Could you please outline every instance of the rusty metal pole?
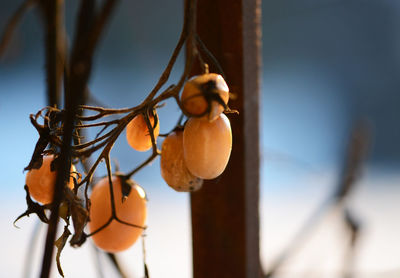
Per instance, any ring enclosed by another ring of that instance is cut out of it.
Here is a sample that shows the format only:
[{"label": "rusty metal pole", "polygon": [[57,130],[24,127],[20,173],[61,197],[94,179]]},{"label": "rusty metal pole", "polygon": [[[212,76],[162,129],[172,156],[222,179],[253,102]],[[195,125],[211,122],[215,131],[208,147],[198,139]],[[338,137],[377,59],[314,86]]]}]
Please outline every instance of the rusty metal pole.
[{"label": "rusty metal pole", "polygon": [[[199,35],[205,44],[221,64],[226,76],[226,80],[231,91],[236,95],[236,99],[230,99],[229,106],[240,111],[240,115],[230,115],[233,135],[233,147],[230,161],[226,170],[217,180],[207,181],[201,191],[191,194],[191,205],[193,248],[193,270],[194,278],[215,277],[243,278],[260,277],[261,273],[259,258],[259,108],[260,32],[261,0],[198,0],[197,29]],[[217,70],[211,66],[211,71]]]}]

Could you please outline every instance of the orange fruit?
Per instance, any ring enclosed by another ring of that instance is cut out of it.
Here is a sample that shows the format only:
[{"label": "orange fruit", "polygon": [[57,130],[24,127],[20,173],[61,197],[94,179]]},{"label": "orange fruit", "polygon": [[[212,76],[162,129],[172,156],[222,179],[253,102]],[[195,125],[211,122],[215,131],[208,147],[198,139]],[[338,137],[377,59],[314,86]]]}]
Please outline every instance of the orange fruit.
[{"label": "orange fruit", "polygon": [[[139,114],[133,118],[128,124],[126,128],[126,136],[128,144],[134,149],[138,151],[146,151],[152,148],[152,145],[150,133],[143,115]],[[160,128],[159,121],[158,121],[156,126],[153,128],[155,140],[158,137]],[[154,117],[149,115],[149,119],[152,126],[154,126]]]},{"label": "orange fruit", "polygon": [[[215,120],[224,110],[223,106],[215,100],[217,94],[226,105],[229,99],[229,89],[225,81],[221,75],[214,73],[201,74],[203,75],[194,76],[186,82],[181,95],[181,102],[185,110],[193,116],[201,116],[209,109],[209,113],[207,113],[207,118],[211,121]],[[208,102],[212,104],[208,109]]]},{"label": "orange fruit", "polygon": [[190,173],[186,166],[184,159],[183,150],[183,131],[177,131],[168,135],[164,140],[162,144],[161,156],[160,163],[161,170],[161,174],[163,178],[170,187],[177,191],[182,192],[195,191],[201,188],[203,181],[199,178]]},{"label": "orange fruit", "polygon": [[230,156],[232,145],[232,134],[229,120],[224,114],[220,114],[214,121],[210,122],[206,119],[202,118],[190,118],[185,125],[183,136],[183,140],[184,160],[189,171],[194,175],[203,179],[213,179],[220,175],[226,167]]},{"label": "orange fruit", "polygon": [[[136,185],[132,186],[128,197],[122,203],[121,181],[121,177],[113,176],[112,180],[116,213],[117,218],[125,222],[143,227],[145,225],[147,214],[146,200],[144,191],[140,186]],[[117,252],[125,250],[134,244],[143,232],[142,228],[130,226],[113,219],[111,223],[107,226],[93,235],[92,238],[96,246],[108,252]],[[91,202],[90,213],[90,222],[88,223],[89,231],[92,233],[105,224],[110,218],[112,214],[108,177],[105,177],[96,184],[93,189],[90,198]]]},{"label": "orange fruit", "polygon": [[[28,187],[29,191],[31,197],[37,201],[43,204],[48,204],[52,202],[57,175],[57,170],[51,171],[51,162],[55,159],[54,155],[44,155],[43,158],[43,163],[39,169],[30,169],[26,175],[25,182]],[[67,185],[71,190],[74,188],[74,183],[72,175]],[[76,172],[76,169],[74,165],[71,165],[71,172]]]}]

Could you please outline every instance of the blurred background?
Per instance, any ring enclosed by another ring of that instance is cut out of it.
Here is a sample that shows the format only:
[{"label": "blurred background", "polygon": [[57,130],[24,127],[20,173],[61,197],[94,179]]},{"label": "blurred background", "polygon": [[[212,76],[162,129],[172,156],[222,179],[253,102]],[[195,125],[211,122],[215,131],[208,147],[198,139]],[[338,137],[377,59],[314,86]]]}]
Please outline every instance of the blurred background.
[{"label": "blurred background", "polygon": [[[261,152],[262,159],[260,208],[261,226],[261,261],[265,271],[271,270],[282,254],[289,254],[277,270],[275,277],[342,277],[349,273],[354,277],[400,277],[400,146],[400,108],[400,2],[391,0],[263,0],[262,5],[262,35]],[[34,8],[24,16],[0,64],[0,142],[3,147],[0,165],[3,175],[0,191],[0,220],[1,230],[0,277],[38,277],[46,230],[32,217],[19,220],[17,229],[12,224],[13,220],[26,209],[23,169],[28,163],[38,136],[27,117],[46,105],[42,20]],[[121,1],[96,53],[90,86],[96,100],[108,107],[134,107],[147,95],[163,70],[178,39],[182,22],[182,0],[163,1],[149,0],[145,1]],[[135,180],[146,189],[149,199],[149,213],[146,245],[151,277],[191,277],[191,237],[189,199],[187,194],[176,193],[163,182],[159,173],[159,159],[135,176]],[[346,207],[357,224],[357,238],[349,255],[351,237],[343,217],[343,209],[327,209],[325,200],[335,192],[340,179],[352,126],[359,120],[367,121],[371,136],[370,148],[360,177],[346,198]],[[65,248],[61,257],[66,277],[98,277],[97,266],[101,265],[107,278],[117,276],[102,254],[97,256],[90,241],[81,249]],[[148,156],[134,151],[127,144],[123,133],[112,153],[112,157],[118,160],[122,171],[129,171]],[[119,255],[124,269],[135,278],[143,275],[141,242]],[[174,102],[169,101],[159,112],[162,133],[171,130],[180,114]],[[0,1],[0,30],[4,29],[8,19],[22,1]],[[67,2],[66,17],[67,33],[72,37],[78,1],[72,0]],[[177,81],[184,61],[181,56],[170,79],[171,83]],[[39,231],[38,241],[30,239],[34,229]],[[305,226],[311,228],[300,238],[296,237]],[[287,251],[294,239],[297,243],[295,249]],[[103,165],[97,174],[105,173]],[[53,277],[59,276],[53,268]],[[29,273],[23,276],[26,268]]]}]

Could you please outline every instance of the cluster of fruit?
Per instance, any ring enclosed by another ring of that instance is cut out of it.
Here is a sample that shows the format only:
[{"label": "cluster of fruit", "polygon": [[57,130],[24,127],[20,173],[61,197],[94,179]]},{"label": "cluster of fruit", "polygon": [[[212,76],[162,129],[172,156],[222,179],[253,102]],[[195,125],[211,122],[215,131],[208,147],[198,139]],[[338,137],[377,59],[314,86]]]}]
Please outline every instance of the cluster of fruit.
[{"label": "cluster of fruit", "polygon": [[[115,209],[118,218],[121,222],[113,220],[106,226],[98,232],[93,234],[92,238],[96,246],[108,252],[118,252],[126,249],[133,245],[142,233],[145,224],[147,213],[145,191],[138,185],[130,181],[124,181],[120,176],[115,175],[112,180]],[[55,160],[54,155],[44,155],[43,162],[40,168],[30,170],[26,175],[26,184],[29,190],[30,196],[42,204],[47,205],[52,202],[57,174],[57,172],[52,164]],[[109,188],[109,182],[108,177],[104,177],[94,186],[90,196],[91,205],[89,213],[90,213],[89,232],[95,231],[106,224],[111,219],[112,213],[112,209],[110,200],[111,196]],[[72,190],[74,187],[74,181],[77,177],[75,166],[71,165],[71,177],[66,186]],[[122,184],[130,187],[128,198],[123,198],[122,193]],[[134,223],[134,227],[120,222]]]},{"label": "cluster of fruit", "polygon": [[227,84],[221,75],[210,73],[192,77],[185,85],[181,97],[182,108],[189,114],[194,116],[188,119],[183,129],[177,129],[166,137],[162,144],[161,157],[161,174],[163,178],[169,186],[178,191],[195,191],[202,187],[203,179],[213,179],[220,175],[224,170],[229,160],[232,144],[232,135],[229,119],[222,113],[229,99],[229,90]]},{"label": "cluster of fruit", "polygon": [[[232,134],[229,120],[223,113],[229,99],[229,89],[221,75],[211,73],[193,77],[185,84],[181,97],[182,110],[190,116],[184,127],[178,127],[163,140],[161,152],[161,175],[168,185],[176,190],[185,192],[198,190],[203,185],[203,179],[214,179],[223,172],[229,160],[232,144]],[[117,252],[125,250],[135,243],[142,233],[146,220],[147,213],[145,192],[139,185],[116,174],[112,178],[113,191],[110,192],[109,177],[102,178],[93,188],[90,197],[90,207],[88,228],[94,242],[99,248],[109,252]],[[56,158],[52,155],[46,155],[40,168],[30,170],[26,176],[26,183],[31,197],[43,204],[51,204],[57,174],[53,162]],[[132,148],[138,151],[146,151],[152,148],[152,141],[146,120],[143,114],[138,114],[127,126],[127,141]],[[152,128],[153,138],[157,139],[160,129],[157,115],[155,111],[148,116]],[[77,179],[75,166],[71,165],[71,178],[67,185],[70,189],[74,188],[74,178]],[[123,187],[129,187],[127,196],[122,195]],[[114,202],[110,201],[113,195]],[[112,219],[114,215],[118,220]]]}]

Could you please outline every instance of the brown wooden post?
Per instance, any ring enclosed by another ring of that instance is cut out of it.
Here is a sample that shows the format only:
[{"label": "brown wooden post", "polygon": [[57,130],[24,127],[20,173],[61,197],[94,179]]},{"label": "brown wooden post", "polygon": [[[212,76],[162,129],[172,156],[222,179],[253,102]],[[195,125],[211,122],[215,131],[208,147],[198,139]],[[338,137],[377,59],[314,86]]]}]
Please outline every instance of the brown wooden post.
[{"label": "brown wooden post", "polygon": [[[226,170],[217,180],[207,181],[201,190],[191,195],[192,230],[193,240],[193,266],[194,278],[217,277],[241,278],[260,277],[259,247],[259,107],[260,29],[260,0],[198,0],[197,28],[199,36],[221,64],[226,76],[226,80],[231,91],[237,98],[230,100],[229,106],[240,111],[240,115],[230,115],[233,135],[233,147],[230,161]],[[211,66],[211,71],[217,70]]]}]

